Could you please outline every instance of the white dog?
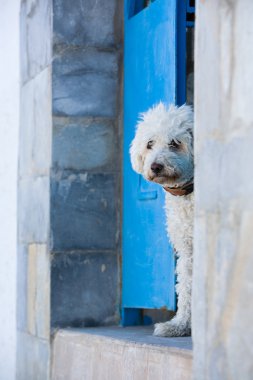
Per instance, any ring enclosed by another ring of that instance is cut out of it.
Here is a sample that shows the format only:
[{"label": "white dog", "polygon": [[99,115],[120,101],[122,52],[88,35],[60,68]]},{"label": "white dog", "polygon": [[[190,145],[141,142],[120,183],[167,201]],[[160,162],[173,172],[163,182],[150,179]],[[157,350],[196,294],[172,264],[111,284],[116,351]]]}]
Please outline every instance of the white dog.
[{"label": "white dog", "polygon": [[177,254],[177,264],[176,268],[177,280],[176,290],[178,297],[178,309],[174,318],[168,322],[155,324],[154,336],[180,336],[191,335],[191,301],[193,246],[192,248],[193,232],[193,209],[194,205],[193,192],[194,159],[193,154],[193,116],[192,107],[185,105],[178,107],[172,105],[168,107],[161,103],[142,114],[138,124],[135,137],[130,148],[131,163],[135,171],[143,175],[145,179],[160,184],[166,192],[166,210],[168,234]]}]

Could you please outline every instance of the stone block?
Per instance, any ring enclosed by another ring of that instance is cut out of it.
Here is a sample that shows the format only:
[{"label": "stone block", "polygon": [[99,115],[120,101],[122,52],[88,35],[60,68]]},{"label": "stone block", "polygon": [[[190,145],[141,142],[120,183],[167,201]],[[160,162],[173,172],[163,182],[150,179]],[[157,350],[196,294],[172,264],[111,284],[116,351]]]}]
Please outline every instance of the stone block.
[{"label": "stone block", "polygon": [[178,339],[152,337],[152,329],[145,333],[141,327],[136,328],[118,328],[119,332],[115,331],[117,328],[104,328],[80,329],[76,330],[72,329],[63,329],[57,332],[54,338],[53,346],[52,365],[52,379],[57,380],[66,379],[70,380],[83,379],[110,380],[117,380],[121,379],[128,380],[151,380],[155,379],[164,380],[190,380],[192,377],[192,354],[191,350],[185,349],[182,339],[190,339],[188,338],[176,338]]},{"label": "stone block", "polygon": [[55,118],[54,121],[53,146],[53,167],[59,169],[90,170],[113,171],[118,169],[120,165],[119,154],[119,150],[117,142],[117,137],[114,124],[109,122],[103,121],[94,122],[87,120],[80,120],[65,118]]},{"label": "stone block", "polygon": [[[208,139],[203,145],[203,149],[200,150],[195,160],[195,176],[196,214],[200,213],[204,210],[211,212],[216,208],[226,210],[231,208],[231,202],[238,202],[238,207],[253,208],[253,203],[251,195],[253,192],[253,182],[249,180],[248,172],[250,172],[252,164],[252,146],[251,142],[253,138],[253,132],[249,130],[247,137],[238,135],[233,136],[226,142],[222,143],[213,139]],[[199,191],[203,188],[208,188],[208,197],[205,191]]]},{"label": "stone block", "polygon": [[34,77],[47,66],[51,63],[51,37],[52,33],[51,28],[51,17],[52,11],[51,2],[48,0],[39,1],[35,0],[27,0],[21,2],[21,75],[23,83]]},{"label": "stone block", "polygon": [[37,176],[42,175],[49,175],[51,163],[51,151],[52,129],[51,84],[51,71],[48,67],[21,88],[21,111],[20,130],[19,173],[21,177]]},{"label": "stone block", "polygon": [[117,255],[113,253],[98,252],[88,253],[75,252],[67,253],[60,252],[52,255],[51,282],[51,322],[53,326],[72,326],[76,327],[89,326],[94,326],[104,324],[114,324],[118,322],[117,318],[118,282]]},{"label": "stone block", "polygon": [[27,320],[28,332],[33,335],[46,339],[49,339],[50,335],[50,276],[50,263],[48,249],[46,244],[30,244],[28,250],[28,259],[27,282]]},{"label": "stone block", "polygon": [[90,49],[67,49],[56,57],[53,64],[53,111],[54,115],[63,116],[97,116],[114,117],[116,114],[116,107],[118,87],[118,57],[117,53],[111,52],[101,52]]},{"label": "stone block", "polygon": [[[221,161],[224,147],[223,144],[217,141],[207,140],[200,151],[197,155],[195,159],[195,195],[196,213],[201,213],[201,210],[212,211],[220,202],[220,195],[217,189],[217,183],[220,184],[220,179]],[[208,197],[206,196],[207,192],[199,191],[203,186],[208,188],[208,193]],[[218,182],[217,182],[216,178],[219,178]]]},{"label": "stone block", "polygon": [[24,332],[27,331],[27,272],[28,264],[27,266],[28,260],[27,247],[26,245],[18,244],[17,265],[18,268],[17,273],[17,326],[19,330]]},{"label": "stone block", "polygon": [[60,250],[93,249],[115,249],[117,242],[117,197],[115,176],[112,174],[89,174],[70,174],[62,177],[61,179],[53,178],[51,184],[51,227],[53,250],[56,251]]},{"label": "stone block", "polygon": [[118,43],[120,38],[120,32],[116,26],[122,21],[120,9],[122,6],[121,2],[115,0],[105,1],[100,0],[96,1],[88,0],[75,0],[71,2],[67,0],[54,0],[53,4],[54,22],[54,42],[57,44],[64,44],[88,46],[97,46],[110,47]]},{"label": "stone block", "polygon": [[47,243],[49,235],[49,206],[50,198],[49,194],[50,190],[49,177],[37,177],[39,178],[23,179],[19,181],[18,209],[19,217],[19,221],[18,234],[19,242],[29,243],[33,242],[40,243]]},{"label": "stone block", "polygon": [[50,380],[50,342],[46,340],[41,339],[22,332],[17,333],[17,367],[16,372],[18,380]]}]

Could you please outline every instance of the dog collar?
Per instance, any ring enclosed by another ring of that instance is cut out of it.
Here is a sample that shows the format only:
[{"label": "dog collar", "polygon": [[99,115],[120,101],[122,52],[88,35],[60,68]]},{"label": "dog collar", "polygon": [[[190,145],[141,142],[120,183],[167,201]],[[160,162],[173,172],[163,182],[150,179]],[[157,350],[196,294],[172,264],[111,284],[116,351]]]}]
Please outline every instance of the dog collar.
[{"label": "dog collar", "polygon": [[163,187],[165,191],[170,193],[171,194],[175,196],[185,196],[192,193],[194,189],[194,184],[193,180],[192,180],[188,182],[181,187],[173,187],[175,188],[167,187]]}]

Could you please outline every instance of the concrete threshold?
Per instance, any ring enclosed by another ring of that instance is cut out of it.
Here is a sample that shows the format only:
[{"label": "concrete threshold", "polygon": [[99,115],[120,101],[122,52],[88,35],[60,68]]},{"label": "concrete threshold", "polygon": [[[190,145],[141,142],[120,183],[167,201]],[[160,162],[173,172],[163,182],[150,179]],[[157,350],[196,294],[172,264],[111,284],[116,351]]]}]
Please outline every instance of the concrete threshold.
[{"label": "concrete threshold", "polygon": [[54,337],[53,348],[52,373],[52,380],[190,380],[192,371],[192,345],[191,338],[186,337],[178,338],[159,338],[152,335],[153,328],[148,327],[97,327],[99,328],[67,329],[58,330]]}]

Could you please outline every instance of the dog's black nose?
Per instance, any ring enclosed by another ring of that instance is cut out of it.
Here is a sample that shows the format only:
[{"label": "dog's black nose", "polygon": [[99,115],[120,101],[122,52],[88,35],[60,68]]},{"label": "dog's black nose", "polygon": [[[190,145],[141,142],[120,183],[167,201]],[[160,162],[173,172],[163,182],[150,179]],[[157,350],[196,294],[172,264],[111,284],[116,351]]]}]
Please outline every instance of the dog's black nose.
[{"label": "dog's black nose", "polygon": [[159,164],[154,162],[153,164],[152,162],[151,169],[155,174],[159,174],[163,169],[165,167],[161,164]]}]

